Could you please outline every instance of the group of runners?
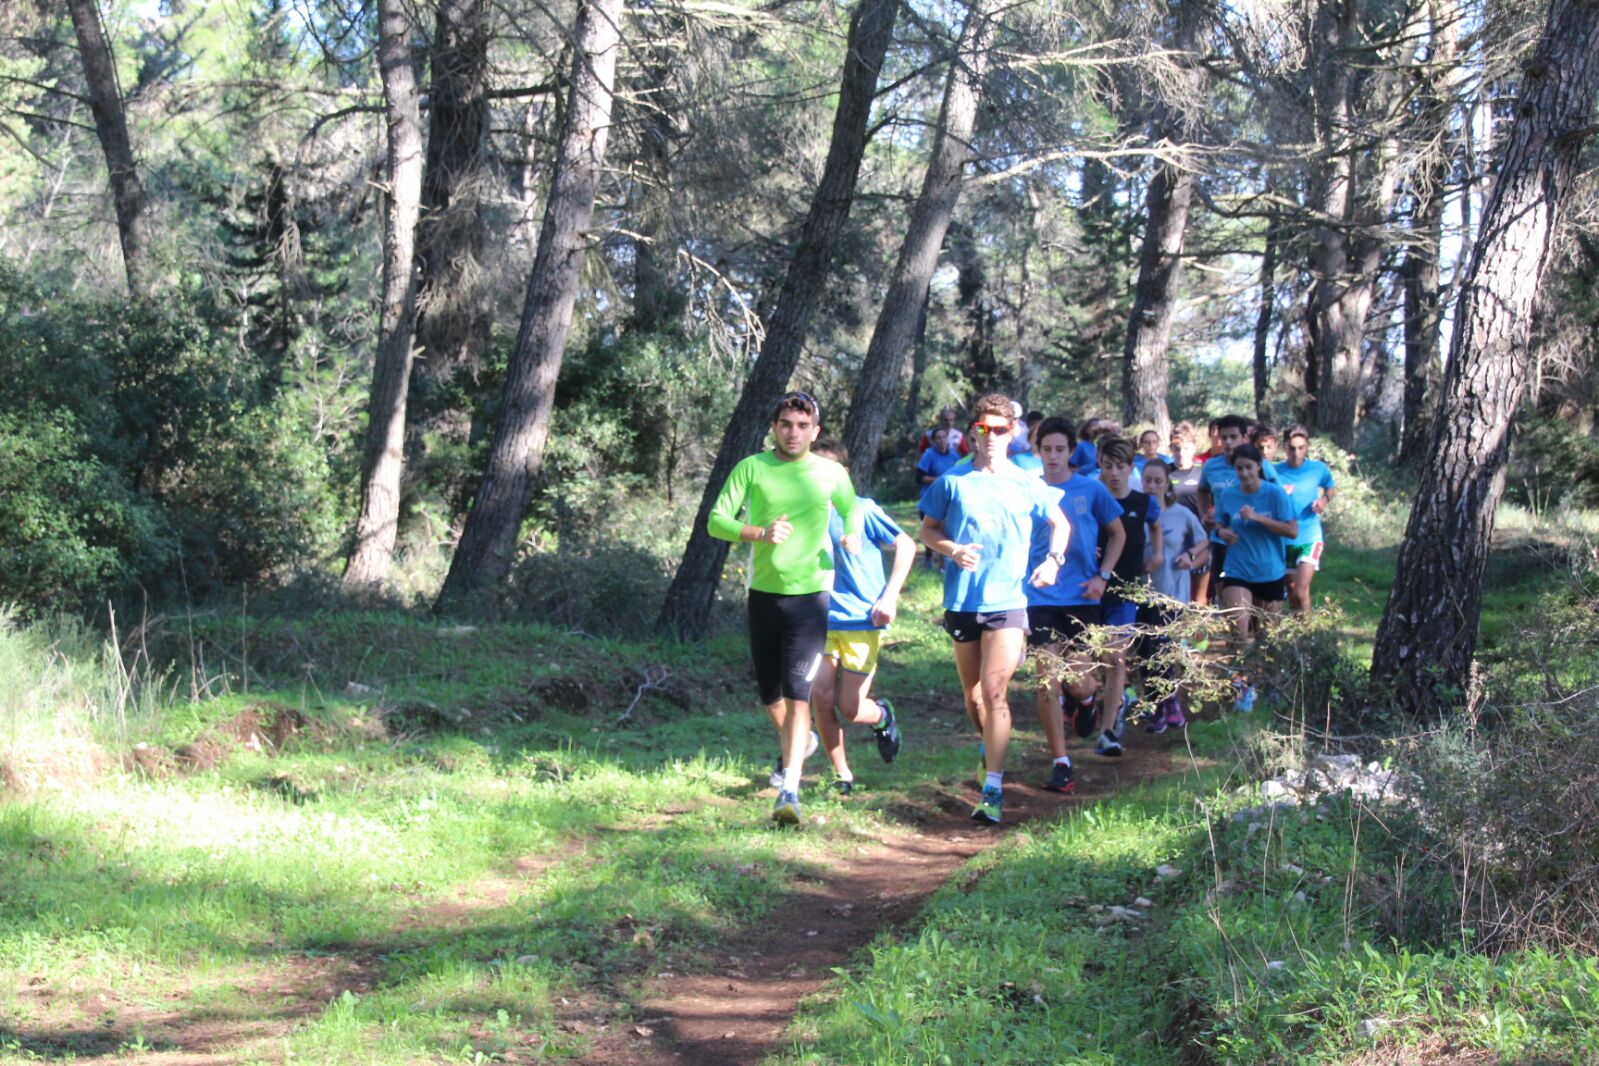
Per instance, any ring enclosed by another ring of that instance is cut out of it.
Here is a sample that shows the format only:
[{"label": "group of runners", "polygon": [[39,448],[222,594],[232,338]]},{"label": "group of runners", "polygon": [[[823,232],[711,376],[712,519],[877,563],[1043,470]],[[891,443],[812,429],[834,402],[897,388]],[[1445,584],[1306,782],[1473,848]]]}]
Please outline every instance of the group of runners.
[{"label": "group of runners", "polygon": [[[964,429],[952,407],[922,437],[918,459],[920,542],[943,577],[944,628],[950,638],[966,711],[980,737],[981,795],[971,817],[990,826],[1002,822],[1006,757],[1011,731],[1010,682],[1030,650],[1040,663],[1035,709],[1052,758],[1045,789],[1069,793],[1074,786],[1067,732],[1091,741],[1098,757],[1117,758],[1137,698],[1128,673],[1139,649],[1190,604],[1220,603],[1245,641],[1285,602],[1306,611],[1323,547],[1321,517],[1336,492],[1330,468],[1308,457],[1311,433],[1296,424],[1281,433],[1237,414],[1211,421],[1206,451],[1187,421],[1173,427],[1164,454],[1159,433],[1147,429],[1133,442],[1108,418],[1074,422],[1031,412],[996,392],[976,399]],[[822,437],[822,408],[811,394],[791,391],[779,399],[772,416],[773,449],[744,459],[732,470],[709,516],[708,531],[720,539],[754,544],[748,605],[749,639],[760,698],[778,733],[780,750],[772,774],[775,822],[799,824],[801,771],[806,758],[825,747],[839,793],[854,790],[842,726],[870,726],[880,758],[892,762],[903,739],[891,701],[871,695],[882,633],[896,618],[903,585],[916,562],[917,544],[872,500],[855,494],[842,444]],[[1188,724],[1179,685],[1165,685],[1163,697],[1142,716],[1154,734]],[[1249,710],[1255,695],[1246,680],[1237,693],[1236,709]],[[1286,459],[1273,462],[1280,438]]]}]

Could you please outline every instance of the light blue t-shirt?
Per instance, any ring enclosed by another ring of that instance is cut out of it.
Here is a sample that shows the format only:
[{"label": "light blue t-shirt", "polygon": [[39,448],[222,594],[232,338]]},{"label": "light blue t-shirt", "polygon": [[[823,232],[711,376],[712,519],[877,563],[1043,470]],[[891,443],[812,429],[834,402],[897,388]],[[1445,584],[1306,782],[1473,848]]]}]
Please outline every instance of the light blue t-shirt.
[{"label": "light blue t-shirt", "polygon": [[1312,504],[1319,498],[1321,489],[1332,489],[1336,485],[1329,467],[1324,462],[1308,459],[1298,468],[1285,464],[1277,467],[1278,482],[1288,494],[1299,523],[1299,535],[1289,543],[1296,545],[1308,545],[1324,540],[1321,516],[1311,510]]},{"label": "light blue t-shirt", "polygon": [[1068,460],[1070,467],[1074,469],[1076,473],[1091,476],[1098,474],[1099,465],[1097,457],[1097,448],[1092,442],[1085,440],[1080,440],[1076,445]]},{"label": "light blue t-shirt", "polygon": [[1002,473],[980,472],[969,464],[955,467],[924,490],[917,507],[925,516],[941,523],[946,536],[960,544],[981,544],[978,567],[970,572],[949,561],[945,565],[944,605],[946,610],[989,613],[1023,608],[1028,604],[1025,591],[1032,526],[1035,521],[1047,522],[1052,501],[1042,479],[1007,464]]},{"label": "light blue t-shirt", "polygon": [[1206,534],[1199,519],[1189,508],[1180,503],[1175,503],[1160,512],[1159,522],[1162,532],[1163,553],[1159,568],[1151,576],[1151,582],[1155,590],[1181,603],[1190,603],[1192,569],[1176,570],[1172,564],[1178,555],[1195,548],[1206,541]]},{"label": "light blue t-shirt", "polygon": [[[1209,491],[1219,513],[1219,502],[1222,492],[1238,485],[1238,478],[1225,455],[1217,455],[1205,461],[1202,468],[1199,485]],[[1278,477],[1275,466],[1268,460],[1262,464],[1262,482],[1278,482]],[[1210,539],[1215,544],[1223,543],[1213,530]]]},{"label": "light blue t-shirt", "polygon": [[1041,458],[1029,451],[1010,454],[1010,462],[1020,469],[1035,476],[1042,477],[1043,465]]},{"label": "light blue t-shirt", "polygon": [[[1134,467],[1137,472],[1141,474],[1149,460],[1140,452],[1135,455],[1133,462]],[[1161,462],[1169,466],[1173,465],[1173,459],[1163,453],[1157,453],[1157,459]]]},{"label": "light blue t-shirt", "polygon": [[1224,489],[1217,499],[1216,516],[1218,528],[1230,527],[1240,538],[1228,547],[1222,576],[1248,582],[1270,582],[1280,579],[1284,572],[1286,538],[1270,531],[1256,521],[1238,518],[1239,509],[1247,505],[1268,518],[1280,521],[1294,521],[1294,511],[1287,495],[1280,486],[1264,482],[1254,494],[1246,494],[1237,486]]},{"label": "light blue t-shirt", "polygon": [[843,551],[840,542],[844,532],[843,521],[835,510],[830,517],[828,530],[834,559],[833,585],[828,614],[828,630],[853,631],[876,629],[871,620],[871,610],[882,594],[887,582],[884,566],[883,550],[891,549],[902,530],[875,501],[862,497],[856,498],[865,516],[862,550],[854,554]]},{"label": "light blue t-shirt", "polygon": [[[1056,485],[1044,483],[1048,494],[1059,504],[1071,528],[1064,565],[1060,569],[1054,585],[1039,589],[1029,584],[1025,588],[1028,606],[1076,606],[1101,602],[1086,598],[1083,587],[1099,570],[1099,543],[1101,527],[1122,517],[1122,507],[1100,481],[1080,475],[1075,475]],[[1048,552],[1052,527],[1046,522],[1034,523],[1028,565],[1029,573],[1043,562]]]},{"label": "light blue t-shirt", "polygon": [[930,447],[923,452],[917,464],[917,469],[924,474],[929,474],[935,477],[941,476],[960,461],[961,457],[953,446],[945,453],[940,453],[934,448]]}]

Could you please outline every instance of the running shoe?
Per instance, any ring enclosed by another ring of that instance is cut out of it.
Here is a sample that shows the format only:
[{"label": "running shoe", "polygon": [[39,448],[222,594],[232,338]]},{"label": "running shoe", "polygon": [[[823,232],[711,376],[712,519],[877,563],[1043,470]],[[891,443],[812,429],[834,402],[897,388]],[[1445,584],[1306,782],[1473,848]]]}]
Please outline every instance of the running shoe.
[{"label": "running shoe", "polygon": [[[769,783],[770,787],[781,790],[784,783],[784,766],[783,755],[780,751],[774,763],[774,767],[769,777]],[[805,757],[810,758],[818,750],[820,741],[818,733],[813,729],[809,735]]]},{"label": "running shoe", "polygon": [[1072,701],[1072,705],[1069,713],[1074,730],[1079,738],[1086,739],[1093,735],[1097,721],[1097,707],[1094,699],[1091,695],[1086,701]]},{"label": "running shoe", "polygon": [[1055,763],[1052,767],[1051,773],[1047,782],[1043,787],[1049,791],[1066,794],[1074,791],[1073,769],[1069,763]]},{"label": "running shoe", "polygon": [[1122,700],[1118,708],[1110,731],[1119,742],[1124,734],[1125,726],[1129,713],[1135,704],[1132,690],[1130,688],[1124,691]]},{"label": "running shoe", "polygon": [[847,797],[851,795],[853,791],[853,779],[846,779],[838,778],[833,781],[832,788],[840,797]]},{"label": "running shoe", "polygon": [[780,791],[772,812],[772,820],[780,825],[798,825],[801,821],[801,816],[798,798],[794,793],[786,791]]},{"label": "running shoe", "polygon": [[1123,749],[1120,739],[1107,730],[1100,735],[1095,747],[1095,753],[1104,757],[1122,757]]},{"label": "running shoe", "polygon": [[880,755],[884,762],[892,763],[900,750],[902,743],[902,735],[896,723],[892,703],[885,699],[878,699],[877,702],[882,712],[882,718],[874,727],[876,743]]},{"label": "running shoe", "polygon": [[1169,716],[1169,701],[1164,701],[1144,726],[1145,733],[1160,734],[1166,732],[1170,725]]},{"label": "running shoe", "polygon": [[974,808],[971,817],[973,821],[994,825],[1000,824],[1002,814],[1003,796],[1001,788],[985,786],[982,792],[980,803]]}]

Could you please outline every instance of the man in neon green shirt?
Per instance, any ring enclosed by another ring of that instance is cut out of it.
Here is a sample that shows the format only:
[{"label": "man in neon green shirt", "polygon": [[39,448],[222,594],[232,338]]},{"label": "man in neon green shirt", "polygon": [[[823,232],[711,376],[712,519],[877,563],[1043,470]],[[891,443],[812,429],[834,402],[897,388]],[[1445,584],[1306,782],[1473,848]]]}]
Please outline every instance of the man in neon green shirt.
[{"label": "man in neon green shirt", "polygon": [[821,413],[815,398],[804,392],[789,392],[779,399],[771,419],[775,448],[744,459],[730,473],[707,520],[708,533],[721,540],[752,543],[752,575],[748,597],[749,637],[760,697],[780,734],[783,754],[783,780],[772,816],[777,823],[799,823],[798,784],[811,730],[810,695],[825,644],[832,566],[828,525],[830,508],[836,509],[846,525],[840,546],[852,554],[859,551],[863,519],[847,470],[836,462],[809,453],[820,429]]}]

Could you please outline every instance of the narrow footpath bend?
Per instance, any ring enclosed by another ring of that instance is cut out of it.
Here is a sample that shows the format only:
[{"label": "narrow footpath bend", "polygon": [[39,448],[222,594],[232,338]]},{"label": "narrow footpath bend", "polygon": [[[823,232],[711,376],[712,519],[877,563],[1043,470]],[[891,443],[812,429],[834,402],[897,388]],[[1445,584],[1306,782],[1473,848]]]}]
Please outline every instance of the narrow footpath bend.
[{"label": "narrow footpath bend", "polygon": [[1021,773],[1007,779],[1005,825],[997,830],[975,825],[968,817],[977,795],[973,782],[940,788],[935,809],[909,838],[883,839],[832,864],[824,878],[796,882],[788,901],[774,909],[758,930],[725,943],[715,959],[716,973],[700,975],[667,975],[651,979],[632,1006],[636,1024],[597,1033],[589,1053],[577,1060],[587,1066],[690,1064],[694,1066],[749,1066],[778,1050],[802,999],[819,991],[850,958],[882,930],[902,927],[914,919],[930,897],[969,859],[1003,840],[1008,832],[1035,819],[1048,819],[1173,771],[1171,742],[1138,737],[1119,761],[1074,756],[1078,786],[1073,796],[1059,796],[1028,783]]}]

